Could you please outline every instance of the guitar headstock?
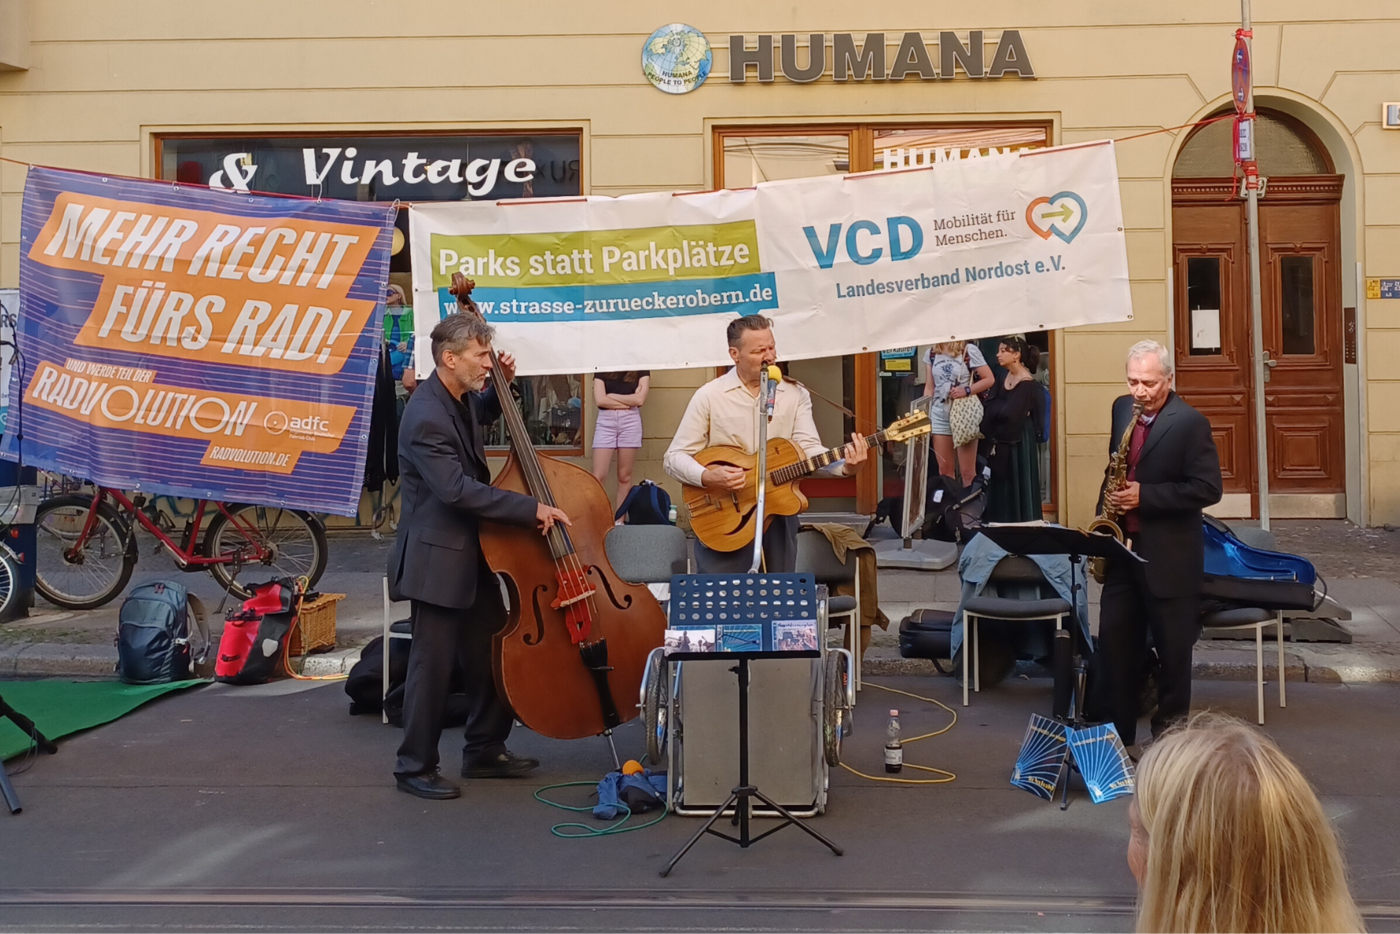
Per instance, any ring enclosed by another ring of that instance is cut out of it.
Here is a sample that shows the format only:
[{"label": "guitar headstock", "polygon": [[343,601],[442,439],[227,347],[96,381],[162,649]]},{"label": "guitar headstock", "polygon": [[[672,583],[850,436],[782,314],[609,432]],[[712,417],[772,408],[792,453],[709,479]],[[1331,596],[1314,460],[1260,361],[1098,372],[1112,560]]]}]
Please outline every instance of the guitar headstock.
[{"label": "guitar headstock", "polygon": [[887,439],[891,441],[905,441],[918,436],[931,433],[931,423],[927,412],[918,411],[912,412],[889,425],[884,432]]}]

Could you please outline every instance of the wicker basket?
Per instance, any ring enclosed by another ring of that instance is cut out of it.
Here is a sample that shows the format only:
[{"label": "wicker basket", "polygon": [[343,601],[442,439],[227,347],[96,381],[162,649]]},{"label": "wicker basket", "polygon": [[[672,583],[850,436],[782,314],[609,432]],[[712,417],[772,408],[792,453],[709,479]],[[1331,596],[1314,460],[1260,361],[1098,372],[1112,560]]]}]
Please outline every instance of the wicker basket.
[{"label": "wicker basket", "polygon": [[303,603],[297,624],[289,634],[289,656],[298,656],[333,649],[336,642],[336,610],[338,602],[345,598],[346,594],[324,593],[313,601]]}]

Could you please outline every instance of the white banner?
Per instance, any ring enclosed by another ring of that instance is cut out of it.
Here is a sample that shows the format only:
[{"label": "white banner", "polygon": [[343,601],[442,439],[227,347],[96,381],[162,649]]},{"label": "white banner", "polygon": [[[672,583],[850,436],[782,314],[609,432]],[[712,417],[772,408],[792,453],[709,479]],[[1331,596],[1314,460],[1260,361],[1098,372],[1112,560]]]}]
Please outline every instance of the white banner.
[{"label": "white banner", "polygon": [[912,170],[770,182],[749,190],[576,199],[414,204],[410,216],[419,371],[431,369],[427,336],[440,316],[456,308],[446,286],[458,270],[476,281],[475,299],[498,331],[497,345],[515,354],[524,375],[728,365],[723,325],[736,315],[762,313],[772,317],[781,359],[801,359],[1131,319],[1131,298],[1113,143],[1103,142],[948,162]]}]

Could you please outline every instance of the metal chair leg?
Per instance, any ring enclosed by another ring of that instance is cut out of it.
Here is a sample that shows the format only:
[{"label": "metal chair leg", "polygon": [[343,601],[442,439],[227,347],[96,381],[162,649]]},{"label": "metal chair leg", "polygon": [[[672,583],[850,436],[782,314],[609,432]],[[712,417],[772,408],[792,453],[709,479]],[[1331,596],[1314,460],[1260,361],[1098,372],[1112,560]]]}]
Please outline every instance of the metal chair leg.
[{"label": "metal chair leg", "polygon": [[1276,620],[1278,647],[1278,672],[1280,707],[1286,707],[1284,636],[1284,621],[1282,611],[1276,613]]},{"label": "metal chair leg", "polygon": [[1264,706],[1264,689],[1263,636],[1263,623],[1255,624],[1256,636],[1257,696],[1257,702],[1258,724],[1263,725],[1265,721]]},{"label": "metal chair leg", "polygon": [[383,609],[384,613],[382,639],[382,648],[383,652],[382,667],[381,715],[383,724],[388,724],[387,710],[384,705],[389,691],[390,675],[389,659],[390,655],[391,621],[392,612],[387,577],[382,577],[383,593]]},{"label": "metal chair leg", "polygon": [[969,667],[969,659],[970,649],[967,629],[969,628],[968,619],[965,613],[964,618],[964,638],[962,647],[963,651],[962,667],[963,679],[963,707],[969,706],[969,686],[970,682]]},{"label": "metal chair leg", "polygon": [[972,662],[973,670],[972,672],[974,693],[980,693],[980,617],[974,617],[973,630],[973,653]]}]

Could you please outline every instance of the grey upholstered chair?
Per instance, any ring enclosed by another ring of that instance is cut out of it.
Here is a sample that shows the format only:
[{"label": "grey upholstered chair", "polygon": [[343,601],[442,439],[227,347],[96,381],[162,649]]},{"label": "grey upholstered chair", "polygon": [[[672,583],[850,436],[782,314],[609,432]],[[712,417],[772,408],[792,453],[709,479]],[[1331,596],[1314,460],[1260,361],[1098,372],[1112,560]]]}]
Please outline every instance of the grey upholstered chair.
[{"label": "grey upholstered chair", "polygon": [[805,530],[798,533],[796,571],[813,574],[817,584],[833,589],[836,585],[853,584],[855,595],[829,596],[827,608],[828,625],[839,618],[844,620],[843,640],[855,660],[853,676],[856,689],[860,690],[862,686],[860,644],[860,575],[856,556],[848,552],[845,563],[837,559],[830,541],[819,531]]}]

